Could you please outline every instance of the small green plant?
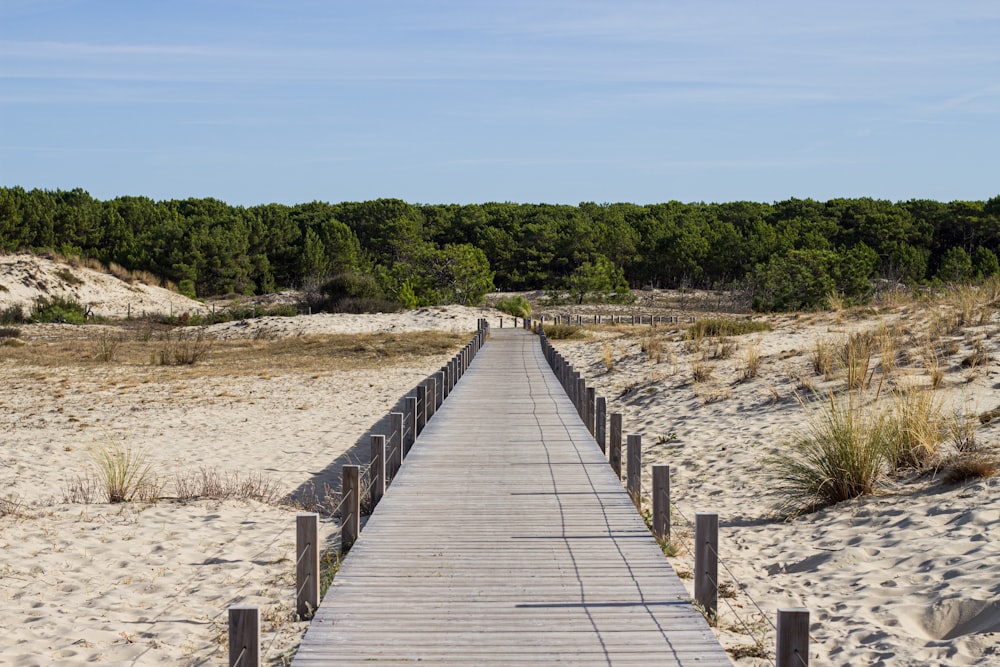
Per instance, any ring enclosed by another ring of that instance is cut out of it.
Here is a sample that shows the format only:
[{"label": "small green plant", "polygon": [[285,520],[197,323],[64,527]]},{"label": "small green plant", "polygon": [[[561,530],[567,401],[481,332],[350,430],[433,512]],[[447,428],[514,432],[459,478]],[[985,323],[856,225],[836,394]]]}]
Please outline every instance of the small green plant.
[{"label": "small green plant", "polygon": [[832,395],[818,406],[802,406],[811,412],[808,426],[798,438],[789,443],[786,450],[765,459],[765,467],[783,498],[782,507],[795,513],[834,504],[860,496],[874,493],[882,476],[886,452],[887,420],[880,410],[864,407],[859,396],[852,392],[841,398]]},{"label": "small green plant", "polygon": [[496,309],[516,317],[526,318],[531,316],[532,310],[531,305],[525,297],[517,295],[500,298],[496,305]]},{"label": "small green plant", "polygon": [[54,296],[50,297],[40,297],[36,299],[32,311],[31,320],[40,323],[57,323],[81,324],[85,322],[88,310],[81,304],[71,297]]},{"label": "small green plant", "polygon": [[118,443],[108,443],[99,446],[91,454],[95,469],[97,480],[109,503],[120,503],[135,500],[154,500],[158,497],[160,486],[151,470],[151,466],[142,450],[124,447]]}]

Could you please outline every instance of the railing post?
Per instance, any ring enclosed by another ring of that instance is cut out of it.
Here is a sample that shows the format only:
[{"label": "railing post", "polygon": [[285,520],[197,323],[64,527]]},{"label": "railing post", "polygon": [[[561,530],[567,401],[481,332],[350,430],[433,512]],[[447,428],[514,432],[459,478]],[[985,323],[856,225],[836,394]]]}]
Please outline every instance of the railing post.
[{"label": "railing post", "polygon": [[442,402],[445,400],[450,392],[450,384],[449,380],[450,372],[450,367],[446,365],[441,370],[439,373],[441,380],[441,386]]},{"label": "railing post", "polygon": [[596,398],[595,407],[595,438],[602,452],[606,455],[607,447],[607,437],[606,398],[602,396]]},{"label": "railing post", "polygon": [[401,467],[402,459],[402,444],[403,440],[402,435],[403,432],[404,414],[394,412],[390,414],[390,436],[388,446],[388,458],[387,465],[389,478],[394,480]]},{"label": "railing post", "polygon": [[299,513],[296,517],[296,609],[300,620],[307,620],[312,617],[319,605],[320,587],[319,565],[320,561],[318,534],[318,513]]},{"label": "railing post", "polygon": [[385,492],[386,468],[386,448],[385,444],[386,440],[384,435],[372,435],[370,438],[370,474],[373,481],[371,492],[371,510],[373,511],[381,500]]},{"label": "railing post", "polygon": [[633,434],[627,436],[627,489],[637,510],[641,511],[641,436]]},{"label": "railing post", "polygon": [[712,513],[697,513],[695,523],[695,559],[694,590],[695,600],[700,604],[711,624],[717,616],[718,596],[718,514]]},{"label": "railing post", "polygon": [[341,552],[346,554],[356,541],[360,532],[360,467],[356,465],[345,465],[342,469],[342,499],[341,518],[342,522],[341,543]]},{"label": "railing post", "polygon": [[614,472],[619,480],[621,479],[622,465],[622,415],[619,413],[611,413],[610,419],[609,462]]},{"label": "railing post", "polygon": [[228,608],[229,638],[229,667],[260,667],[260,621],[259,608],[255,606],[236,605]]},{"label": "railing post", "polygon": [[578,377],[576,383],[576,391],[575,395],[577,410],[582,421],[586,424],[586,401],[587,391],[586,380],[582,377]]},{"label": "railing post", "polygon": [[417,401],[416,412],[416,428],[415,433],[418,437],[422,431],[426,422],[427,398],[427,388],[424,384],[420,384],[415,388]]},{"label": "railing post", "polygon": [[437,404],[437,393],[436,388],[437,382],[435,377],[431,375],[425,382],[426,389],[425,418],[425,424],[430,421],[436,412]]},{"label": "railing post", "polygon": [[777,617],[776,658],[776,667],[792,667],[809,666],[809,610],[805,608],[787,608],[778,610]]},{"label": "railing post", "polygon": [[408,396],[405,399],[404,427],[403,432],[403,449],[401,458],[405,458],[415,441],[416,435],[417,398]]},{"label": "railing post", "polygon": [[662,541],[670,539],[670,465],[656,464],[652,466],[652,515],[653,533],[656,539]]},{"label": "railing post", "polygon": [[589,431],[592,436],[595,435],[595,411],[596,391],[594,387],[587,387],[586,392],[586,424]]},{"label": "railing post", "polygon": [[443,403],[445,396],[444,382],[445,376],[443,371],[439,371],[434,374],[435,386],[435,397],[436,403],[435,412],[440,408]]}]

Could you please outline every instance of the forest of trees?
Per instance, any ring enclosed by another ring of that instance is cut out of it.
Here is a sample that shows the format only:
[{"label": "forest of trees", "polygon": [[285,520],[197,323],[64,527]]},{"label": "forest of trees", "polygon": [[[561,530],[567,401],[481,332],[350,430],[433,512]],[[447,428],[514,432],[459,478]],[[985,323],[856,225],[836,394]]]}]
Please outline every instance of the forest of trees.
[{"label": "forest of trees", "polygon": [[631,287],[671,287],[740,288],[759,311],[816,307],[832,292],[854,301],[864,300],[877,280],[909,284],[980,279],[1000,272],[1000,196],[985,202],[913,200],[897,203],[866,198],[821,201],[793,199],[774,203],[737,202],[716,204],[671,202],[651,205],[582,203],[577,206],[536,204],[420,205],[394,200],[238,207],[211,198],[163,201],[131,196],[101,202],[83,191],[0,189],[0,251],[51,250],[151,272],[197,297],[232,293],[251,294],[321,283],[331,298],[386,299],[409,306],[443,303],[478,304],[489,290],[561,289],[575,299],[608,298]]}]

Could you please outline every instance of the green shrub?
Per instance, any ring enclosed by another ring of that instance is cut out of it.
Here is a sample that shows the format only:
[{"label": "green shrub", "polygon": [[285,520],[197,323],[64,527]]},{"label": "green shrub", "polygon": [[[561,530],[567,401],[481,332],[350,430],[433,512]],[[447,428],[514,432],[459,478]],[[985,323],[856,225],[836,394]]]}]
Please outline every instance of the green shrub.
[{"label": "green shrub", "polygon": [[87,308],[71,297],[54,296],[50,297],[39,297],[35,301],[31,316],[31,320],[38,323],[48,323],[57,322],[75,324],[81,324],[85,322],[87,313]]},{"label": "green shrub", "polygon": [[496,305],[496,309],[516,317],[525,318],[530,317],[532,312],[531,305],[525,297],[517,295],[501,298]]}]

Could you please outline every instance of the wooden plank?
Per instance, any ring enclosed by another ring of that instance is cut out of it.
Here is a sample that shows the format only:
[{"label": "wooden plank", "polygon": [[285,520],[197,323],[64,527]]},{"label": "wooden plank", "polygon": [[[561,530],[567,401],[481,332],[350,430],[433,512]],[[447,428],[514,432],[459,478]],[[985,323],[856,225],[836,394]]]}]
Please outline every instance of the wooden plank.
[{"label": "wooden plank", "polygon": [[339,664],[533,665],[559,663],[586,665],[731,665],[728,658],[659,549],[587,426],[547,363],[537,337],[521,329],[495,330],[422,433],[347,557],[314,618],[293,662],[296,667]]}]

